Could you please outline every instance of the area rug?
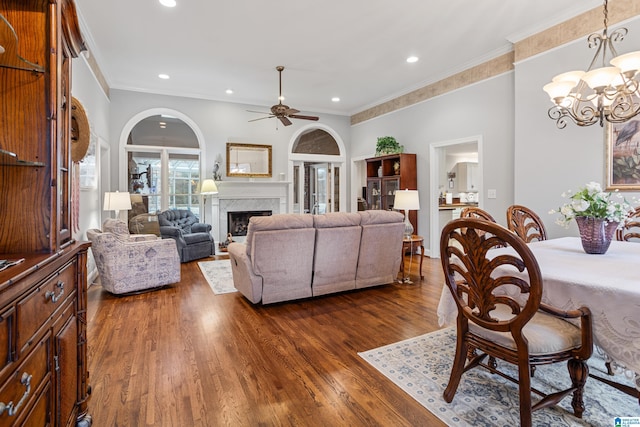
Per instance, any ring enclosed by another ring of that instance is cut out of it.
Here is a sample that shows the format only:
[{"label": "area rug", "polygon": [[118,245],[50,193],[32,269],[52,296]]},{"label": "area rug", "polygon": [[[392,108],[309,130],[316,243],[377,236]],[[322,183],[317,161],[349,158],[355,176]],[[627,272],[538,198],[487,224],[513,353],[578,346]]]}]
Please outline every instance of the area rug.
[{"label": "area rug", "polygon": [[198,265],[203,275],[209,284],[215,295],[236,292],[233,282],[230,260],[228,259],[221,260],[198,262]]},{"label": "area rug", "polygon": [[[455,328],[448,328],[358,354],[417,401],[449,426],[519,426],[519,406],[517,385],[480,367],[470,370],[463,375],[455,397],[451,403],[445,403],[442,394],[448,382],[455,349],[456,336]],[[589,377],[584,392],[585,411],[582,419],[574,418],[571,406],[571,396],[565,397],[558,406],[542,409],[533,413],[533,426],[583,426],[614,427],[614,417],[640,417],[640,407],[636,399]],[[565,389],[571,384],[565,362],[537,367],[532,386],[544,392]],[[606,376],[604,360],[595,353],[589,361],[590,372],[602,377]],[[499,369],[517,378],[517,372],[507,363],[499,361]],[[616,375],[615,380],[630,385],[630,381],[623,375]],[[540,398],[532,394],[534,403]]]}]

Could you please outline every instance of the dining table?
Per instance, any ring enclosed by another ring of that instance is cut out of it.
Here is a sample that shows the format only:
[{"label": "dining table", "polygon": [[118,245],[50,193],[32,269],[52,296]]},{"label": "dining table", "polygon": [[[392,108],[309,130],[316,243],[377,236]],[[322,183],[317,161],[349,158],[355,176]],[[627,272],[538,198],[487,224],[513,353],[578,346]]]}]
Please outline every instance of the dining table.
[{"label": "dining table", "polygon": [[[580,237],[563,237],[548,240],[532,242],[528,244],[539,265],[543,281],[542,302],[564,310],[569,310],[584,306],[588,307],[592,314],[594,344],[613,368],[614,373],[623,374],[632,379],[635,385],[637,397],[640,392],[640,243],[624,241],[612,241],[608,251],[602,255],[587,254],[582,247]],[[448,287],[444,285],[437,310],[440,327],[456,325],[457,307]],[[513,287],[504,286],[495,290],[510,295],[517,299],[519,292]],[[496,254],[513,252],[513,248],[497,248],[490,251]]]}]

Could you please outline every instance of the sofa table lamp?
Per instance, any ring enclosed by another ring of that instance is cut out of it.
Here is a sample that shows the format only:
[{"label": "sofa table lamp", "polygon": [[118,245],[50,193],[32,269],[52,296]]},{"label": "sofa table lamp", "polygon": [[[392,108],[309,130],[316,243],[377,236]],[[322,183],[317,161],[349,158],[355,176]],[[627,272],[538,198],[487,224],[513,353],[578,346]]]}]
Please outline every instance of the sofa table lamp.
[{"label": "sofa table lamp", "polygon": [[117,192],[105,192],[104,199],[103,210],[108,211],[115,210],[115,218],[119,220],[119,214],[121,210],[129,210],[132,208],[130,196],[129,192]]},{"label": "sofa table lamp", "polygon": [[404,190],[396,190],[395,193],[394,204],[393,208],[396,210],[404,210],[405,214],[405,222],[404,238],[410,239],[413,234],[414,229],[409,219],[409,210],[419,210],[420,208],[418,190],[410,190],[406,189]]},{"label": "sofa table lamp", "polygon": [[206,223],[205,216],[206,218],[206,196],[216,194],[218,193],[217,185],[213,179],[205,179],[201,184],[200,193],[203,197],[203,203],[204,207],[203,216],[203,223]]}]

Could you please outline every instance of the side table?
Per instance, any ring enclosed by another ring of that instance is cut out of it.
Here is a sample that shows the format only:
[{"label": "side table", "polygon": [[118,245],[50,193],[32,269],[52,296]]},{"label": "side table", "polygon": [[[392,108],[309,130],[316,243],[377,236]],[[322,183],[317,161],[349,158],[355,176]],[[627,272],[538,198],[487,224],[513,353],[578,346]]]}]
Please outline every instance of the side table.
[{"label": "side table", "polygon": [[411,264],[415,247],[419,247],[421,251],[420,258],[420,265],[419,269],[420,279],[424,281],[424,277],[422,273],[422,266],[424,254],[424,237],[416,235],[412,235],[411,238],[403,238],[402,253],[402,261],[400,270],[403,274],[402,283],[412,283],[408,275],[405,276],[405,265],[404,257],[407,249],[411,250],[410,251],[410,264]]}]

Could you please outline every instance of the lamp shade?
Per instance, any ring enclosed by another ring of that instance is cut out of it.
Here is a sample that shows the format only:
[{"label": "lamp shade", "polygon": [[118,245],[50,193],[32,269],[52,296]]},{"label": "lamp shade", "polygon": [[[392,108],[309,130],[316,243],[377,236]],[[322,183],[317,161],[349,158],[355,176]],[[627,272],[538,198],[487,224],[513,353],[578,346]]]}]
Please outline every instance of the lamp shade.
[{"label": "lamp shade", "polygon": [[420,210],[419,195],[418,190],[410,190],[407,189],[403,190],[395,190],[394,209],[399,210]]},{"label": "lamp shade", "polygon": [[112,211],[129,210],[132,208],[130,196],[129,192],[119,192],[105,192],[104,199],[103,210],[108,211]]},{"label": "lamp shade", "polygon": [[205,179],[201,184],[200,194],[202,195],[206,195],[217,194],[218,192],[217,185],[216,185],[214,180],[212,179]]}]

